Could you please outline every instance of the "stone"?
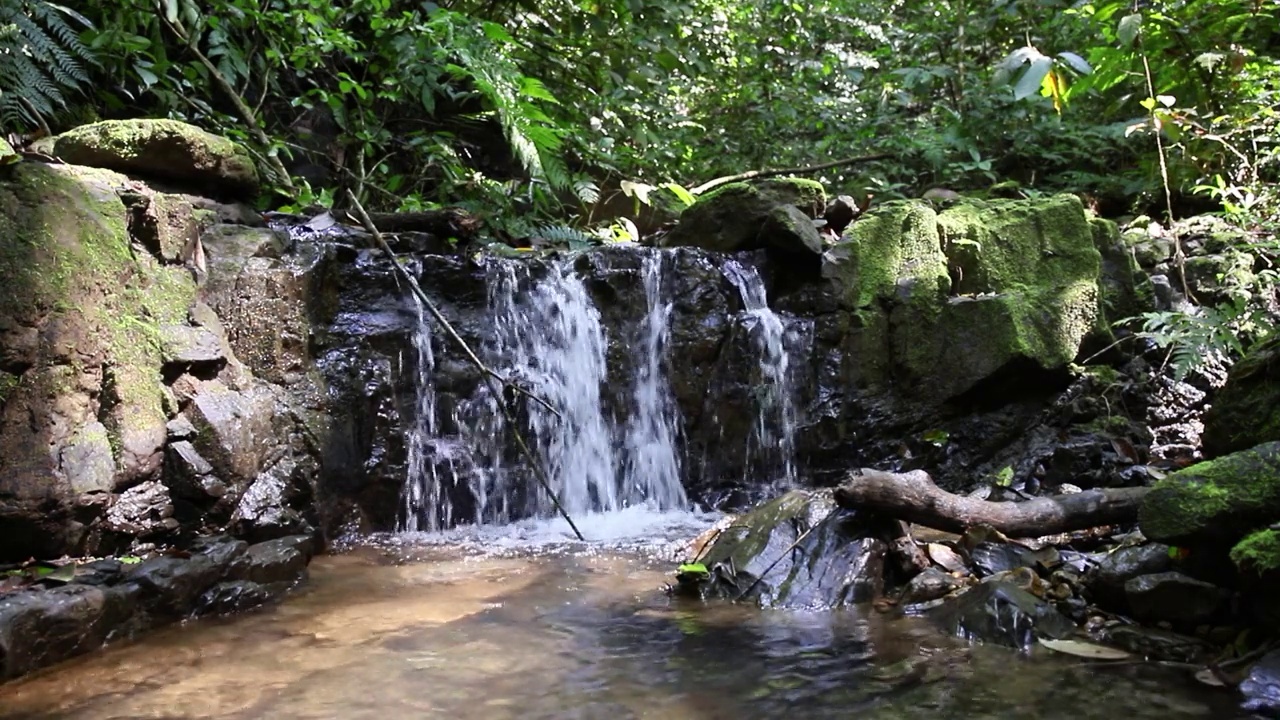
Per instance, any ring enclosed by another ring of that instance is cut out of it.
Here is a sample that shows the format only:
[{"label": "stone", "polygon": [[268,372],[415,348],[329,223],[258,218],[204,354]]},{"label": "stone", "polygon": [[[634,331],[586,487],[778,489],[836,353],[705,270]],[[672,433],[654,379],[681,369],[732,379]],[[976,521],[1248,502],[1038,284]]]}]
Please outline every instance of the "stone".
[{"label": "stone", "polygon": [[159,481],[149,481],[128,489],[119,495],[108,509],[104,519],[105,526],[114,531],[135,537],[144,538],[176,530],[180,524],[174,517],[174,506],[169,494],[169,488]]},{"label": "stone", "polygon": [[974,546],[970,553],[970,563],[975,574],[981,578],[1011,571],[1020,568],[1030,568],[1036,565],[1036,555],[1027,548],[1012,543],[982,542]]},{"label": "stone", "polygon": [[163,360],[166,366],[177,366],[184,370],[189,368],[206,367],[216,372],[217,368],[226,362],[222,339],[206,328],[186,325],[168,325],[160,328],[160,335]]},{"label": "stone", "polygon": [[1125,582],[1125,593],[1131,610],[1137,618],[1149,621],[1166,621],[1187,625],[1192,625],[1210,620],[1224,608],[1230,596],[1229,592],[1212,584],[1189,577],[1178,572],[1171,571],[1139,576]]},{"label": "stone", "polygon": [[131,235],[159,260],[168,264],[182,263],[191,257],[199,233],[199,229],[192,205],[184,196],[160,193],[143,193],[132,197],[130,220],[129,226]]},{"label": "stone", "polygon": [[227,566],[220,565],[207,555],[194,555],[188,558],[160,556],[145,560],[134,568],[127,576],[127,582],[141,587],[143,606],[152,614],[171,617],[185,617],[193,612],[196,600],[205,590],[221,579],[227,570]]},{"label": "stone", "polygon": [[220,381],[214,380],[199,384],[188,411],[197,434],[191,445],[213,466],[215,473],[237,491],[237,497],[256,479],[266,454],[275,444],[273,423],[275,416],[275,402],[270,390],[260,385],[254,385],[243,392],[232,390]]},{"label": "stone", "polygon": [[1280,442],[1271,442],[1195,465],[1173,473],[1157,483],[1144,499],[1139,511],[1139,524],[1144,535],[1154,540],[1176,546],[1213,545],[1228,548],[1251,531],[1280,519]]},{"label": "stone", "polygon": [[1028,648],[1037,636],[1059,640],[1075,633],[1076,625],[1056,610],[1053,606],[1024,590],[1006,582],[994,581],[977,584],[929,612],[929,616],[948,632],[976,641],[998,644],[1021,649]]},{"label": "stone", "polygon": [[61,449],[59,466],[69,482],[71,491],[77,494],[112,491],[115,486],[115,464],[106,427],[96,420],[91,420],[82,426],[72,439]]},{"label": "stone", "polygon": [[[682,213],[678,225],[661,241],[668,247],[691,246],[719,252],[734,252],[758,249],[774,244],[788,251],[821,251],[821,240],[811,221],[823,212],[826,205],[825,192],[820,183],[802,179],[789,178],[767,180],[756,185],[743,182],[726,184],[705,194]],[[796,213],[785,210],[786,206],[795,209]]]},{"label": "stone", "polygon": [[1280,718],[1280,651],[1272,651],[1252,666],[1246,679],[1240,684],[1239,689],[1244,698],[1241,707],[1246,711],[1267,717]]},{"label": "stone", "polygon": [[823,218],[827,223],[826,228],[838,236],[848,227],[861,212],[857,202],[850,195],[840,195],[830,200],[823,214]]},{"label": "stone", "polygon": [[293,508],[294,504],[305,506],[306,502],[296,502],[310,497],[309,488],[299,488],[295,475],[296,463],[287,457],[257,477],[240,499],[231,517],[230,526],[237,536],[256,541],[309,532],[311,527],[298,511]]},{"label": "stone", "polygon": [[196,430],[194,426],[185,415],[177,415],[166,424],[166,430],[170,441],[183,440],[189,439],[196,434]]},{"label": "stone", "polygon": [[1125,583],[1138,576],[1162,573],[1171,569],[1172,565],[1169,546],[1158,543],[1148,543],[1141,545],[1120,548],[1104,555],[1085,578],[1085,583],[1095,601],[1113,608],[1127,609],[1127,601],[1125,597]]},{"label": "stone", "polygon": [[195,603],[194,614],[198,616],[232,614],[261,606],[272,599],[272,593],[259,583],[243,580],[235,580],[218,583],[205,591]]},{"label": "stone", "polygon": [[227,485],[214,474],[214,468],[204,459],[190,442],[184,440],[171,443],[166,450],[165,482],[176,496],[199,503],[208,503],[216,501],[226,495],[228,491]]},{"label": "stone", "polygon": [[0,596],[0,679],[10,679],[99,647],[106,639],[108,633],[121,618],[119,613],[109,606],[107,593],[99,588],[81,585],[71,585],[42,591],[29,590]]},{"label": "stone", "polygon": [[[751,597],[765,607],[798,608],[832,608],[870,601],[881,595],[886,547],[836,507],[830,490],[808,491],[796,489],[741,516],[706,549],[700,561],[709,569],[712,577],[681,590],[690,594],[736,598]],[[804,532],[810,532],[799,545],[793,546]]]},{"label": "stone", "polygon": [[1249,350],[1244,357],[1230,369],[1226,383],[1212,397],[1212,405],[1204,414],[1203,448],[1207,456],[1220,456],[1248,449],[1260,444],[1280,441],[1280,333],[1265,339]]},{"label": "stone", "polygon": [[1280,570],[1280,527],[1273,526],[1250,533],[1233,547],[1230,552],[1230,558],[1242,572],[1252,575],[1261,575]]},{"label": "stone", "polygon": [[1167,630],[1131,624],[1117,624],[1104,627],[1100,630],[1098,639],[1108,644],[1117,646],[1138,656],[1154,661],[1161,661],[1199,664],[1211,657],[1215,648],[1203,639]]},{"label": "stone", "polygon": [[944,597],[963,586],[959,580],[937,568],[930,567],[916,575],[908,584],[904,591],[900,601],[900,605],[912,605],[930,602]]},{"label": "stone", "polygon": [[80,126],[55,137],[52,142],[52,154],[73,165],[84,165],[168,180],[241,198],[252,198],[259,192],[259,178],[253,159],[245,149],[232,141],[206,132],[192,125],[168,119],[133,119],[129,120],[109,120]]},{"label": "stone", "polygon": [[1089,222],[1095,245],[1101,257],[1101,264],[1099,280],[1101,311],[1098,329],[1108,337],[1111,333],[1105,322],[1138,316],[1145,312],[1155,310],[1154,290],[1133,251],[1122,239],[1118,228],[1113,221],[1091,216]]},{"label": "stone", "polygon": [[280,582],[292,582],[297,580],[305,570],[309,558],[300,550],[297,539],[281,538],[249,546],[245,554],[233,562],[228,573],[228,578],[234,580],[247,580],[264,585]]}]

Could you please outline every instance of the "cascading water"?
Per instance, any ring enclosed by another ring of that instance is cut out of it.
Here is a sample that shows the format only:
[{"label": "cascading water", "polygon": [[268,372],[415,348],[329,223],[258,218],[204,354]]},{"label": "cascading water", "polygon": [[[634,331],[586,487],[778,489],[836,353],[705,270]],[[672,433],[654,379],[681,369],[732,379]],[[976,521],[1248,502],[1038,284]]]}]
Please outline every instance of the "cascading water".
[{"label": "cascading water", "polygon": [[754,458],[760,469],[772,476],[764,478],[784,487],[795,485],[795,433],[797,423],[793,383],[791,377],[792,362],[787,347],[787,329],[781,317],[768,307],[764,284],[756,268],[730,258],[722,266],[723,273],[738,290],[743,303],[748,330],[759,353],[759,370],[761,383],[757,388],[759,410],[752,434],[748,440],[747,457]]},{"label": "cascading water", "polygon": [[[418,412],[432,417],[419,417],[410,440],[409,475],[406,485],[404,530],[437,530],[455,522],[504,523],[523,517],[551,515],[555,505],[527,468],[527,461],[513,450],[512,434],[499,402],[514,410],[519,428],[566,510],[572,514],[616,510],[642,504],[657,510],[684,509],[688,503],[681,483],[674,402],[662,364],[670,308],[661,298],[661,255],[655,251],[644,255],[642,270],[647,307],[636,346],[641,349],[625,421],[619,424],[606,414],[602,390],[609,386],[606,334],[582,279],[566,264],[552,262],[544,269],[526,262],[489,258],[485,263],[491,337],[480,350],[487,364],[551,406],[521,397],[497,397],[487,383],[454,408],[452,422],[460,431],[457,439],[439,439],[430,374],[432,367],[429,331],[421,314],[415,345],[418,349]],[[442,471],[439,460],[451,448],[464,448],[471,465],[463,473],[453,464]],[[459,483],[467,485],[465,502],[454,502]]]}]

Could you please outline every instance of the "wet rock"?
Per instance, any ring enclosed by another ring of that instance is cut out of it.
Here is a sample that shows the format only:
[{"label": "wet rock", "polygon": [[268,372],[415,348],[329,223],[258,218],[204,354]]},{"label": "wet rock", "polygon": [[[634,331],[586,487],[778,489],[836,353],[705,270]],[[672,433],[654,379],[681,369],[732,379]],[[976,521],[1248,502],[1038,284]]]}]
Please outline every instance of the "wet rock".
[{"label": "wet rock", "polygon": [[128,594],[84,585],[70,585],[48,590],[19,592],[0,597],[0,679],[13,678],[99,647],[129,617]]},{"label": "wet rock", "polygon": [[849,195],[839,195],[831,200],[824,211],[823,218],[827,223],[827,229],[839,236],[853,221],[859,215],[861,211],[856,201]]},{"label": "wet rock", "polygon": [[224,535],[214,535],[197,538],[188,549],[191,554],[205,556],[217,566],[227,568],[231,566],[232,562],[244,556],[249,546],[247,542]]},{"label": "wet rock", "polygon": [[970,553],[970,562],[976,575],[981,578],[1021,568],[1030,568],[1035,566],[1037,562],[1034,552],[1025,547],[1011,543],[981,542],[974,546]]},{"label": "wet rock", "polygon": [[267,588],[255,582],[243,580],[235,580],[216,584],[204,592],[196,602],[194,610],[195,615],[218,615],[235,613],[261,606],[272,599],[272,595]]},{"label": "wet rock", "polygon": [[1280,335],[1275,335],[1258,344],[1230,369],[1226,383],[1213,397],[1212,405],[1204,416],[1203,444],[1206,455],[1217,456],[1237,452],[1266,442],[1280,441]]},{"label": "wet rock", "polygon": [[229,140],[206,132],[192,125],[165,119],[135,119],[131,120],[110,120],[80,126],[53,138],[52,154],[71,164],[93,166],[181,182],[246,198],[255,197],[259,187],[256,166],[246,150]]},{"label": "wet rock", "polygon": [[1136,625],[1119,624],[1099,630],[1099,639],[1106,643],[1122,648],[1138,656],[1152,660],[1188,663],[1199,663],[1211,656],[1213,649],[1207,642],[1201,639],[1167,630]]},{"label": "wet rock", "polygon": [[127,582],[137,585],[142,591],[142,603],[149,612],[161,616],[182,617],[191,613],[196,599],[209,587],[220,579],[228,568],[218,564],[211,557],[204,555],[194,555],[188,558],[170,557],[156,557],[143,561],[128,574]]},{"label": "wet rock", "polygon": [[678,224],[662,241],[667,247],[692,246],[719,252],[732,252],[759,249],[775,243],[789,251],[821,252],[821,241],[810,219],[818,216],[826,206],[825,191],[819,183],[802,179],[767,180],[759,184],[733,183],[722,186],[704,195],[682,213]]},{"label": "wet rock", "polygon": [[701,561],[712,575],[697,588],[684,588],[700,594],[738,599],[751,596],[767,607],[828,608],[870,601],[882,593],[885,543],[867,535],[863,527],[835,506],[830,490],[810,491],[794,490],[739,517],[706,550]]},{"label": "wet rock", "polygon": [[214,474],[214,468],[204,459],[190,442],[183,440],[169,444],[167,450],[166,483],[176,496],[201,504],[209,504],[225,496],[228,491],[226,484]]},{"label": "wet rock", "polygon": [[930,616],[948,631],[971,640],[994,643],[1017,648],[1027,648],[1037,636],[1056,639],[1068,637],[1076,631],[1076,625],[1061,614],[1048,603],[1011,584],[997,581],[980,583],[930,612]]},{"label": "wet rock", "polygon": [[1280,651],[1272,651],[1251,667],[1248,677],[1241,684],[1239,688],[1244,697],[1242,709],[1267,717],[1280,718]]},{"label": "wet rock", "polygon": [[1171,571],[1135,577],[1125,583],[1125,592],[1128,603],[1136,617],[1150,621],[1162,620],[1181,624],[1195,624],[1210,620],[1225,607],[1229,594],[1226,589]]},{"label": "wet rock", "polygon": [[280,582],[291,582],[299,578],[305,569],[308,558],[300,549],[301,541],[297,537],[272,540],[249,546],[245,554],[233,562],[228,573],[228,578],[234,580],[246,580],[265,585]]},{"label": "wet rock", "polygon": [[177,365],[184,369],[189,368],[200,371],[216,373],[217,368],[226,361],[221,339],[207,328],[184,325],[168,325],[160,329],[163,360],[166,365]]},{"label": "wet rock", "polygon": [[230,527],[237,536],[253,541],[260,541],[292,534],[309,533],[312,527],[295,506],[306,508],[311,497],[306,479],[300,476],[306,473],[290,458],[286,458],[258,476],[239,500],[231,518]]},{"label": "wet rock", "polygon": [[1143,534],[1154,540],[1178,546],[1213,545],[1228,548],[1250,531],[1280,519],[1280,442],[1274,442],[1198,464],[1171,474],[1157,483],[1144,500],[1140,508],[1139,521]]},{"label": "wet rock", "polygon": [[169,488],[159,481],[150,481],[128,489],[117,497],[115,501],[108,509],[105,516],[105,526],[116,532],[140,538],[145,538],[160,534],[174,532],[179,526],[179,522],[174,516],[174,507],[169,492]]},{"label": "wet rock", "polygon": [[905,605],[912,605],[928,602],[942,598],[961,587],[961,581],[937,568],[930,567],[915,576],[908,584],[899,603]]},{"label": "wet rock", "polygon": [[215,380],[200,384],[192,400],[190,409],[191,419],[197,430],[197,435],[192,444],[213,467],[218,476],[242,492],[257,476],[264,459],[272,447],[276,445],[273,423],[275,411],[275,400],[267,387],[255,384],[242,393],[229,388],[220,381]]},{"label": "wet rock", "polygon": [[1172,560],[1169,554],[1169,546],[1158,543],[1150,543],[1142,545],[1120,548],[1104,555],[1086,578],[1086,584],[1090,592],[1097,601],[1113,608],[1126,608],[1125,583],[1138,576],[1162,573],[1172,568]]},{"label": "wet rock", "polygon": [[84,425],[62,449],[59,465],[66,477],[72,491],[77,494],[96,492],[111,492],[115,486],[115,463],[112,453],[106,427],[96,420],[91,420]]}]

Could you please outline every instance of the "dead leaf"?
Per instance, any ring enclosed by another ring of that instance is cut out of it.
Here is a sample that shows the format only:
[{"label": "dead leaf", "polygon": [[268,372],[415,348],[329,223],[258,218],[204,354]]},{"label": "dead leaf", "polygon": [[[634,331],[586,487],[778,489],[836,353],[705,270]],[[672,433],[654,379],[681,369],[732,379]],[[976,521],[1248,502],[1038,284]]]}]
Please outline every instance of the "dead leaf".
[{"label": "dead leaf", "polygon": [[963,558],[950,547],[940,543],[928,543],[926,547],[926,551],[932,561],[947,571],[968,574]]},{"label": "dead leaf", "polygon": [[1110,440],[1112,447],[1119,456],[1131,464],[1136,464],[1140,463],[1140,458],[1136,450],[1131,442],[1125,438],[1117,437],[1112,437]]},{"label": "dead leaf", "polygon": [[1214,687],[1225,687],[1226,684],[1223,681],[1211,668],[1204,668],[1193,674],[1196,680],[1206,685]]},{"label": "dead leaf", "polygon": [[1132,657],[1129,653],[1119,649],[1076,640],[1054,640],[1041,638],[1037,641],[1045,647],[1053,651],[1078,657],[1099,660],[1124,660]]}]

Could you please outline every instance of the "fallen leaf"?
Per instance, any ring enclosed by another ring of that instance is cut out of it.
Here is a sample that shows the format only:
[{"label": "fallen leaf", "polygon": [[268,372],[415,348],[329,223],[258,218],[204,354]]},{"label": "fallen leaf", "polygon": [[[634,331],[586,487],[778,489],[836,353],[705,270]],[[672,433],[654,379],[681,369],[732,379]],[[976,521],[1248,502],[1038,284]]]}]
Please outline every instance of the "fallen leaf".
[{"label": "fallen leaf", "polygon": [[1204,668],[1193,674],[1196,680],[1206,685],[1214,687],[1223,687],[1226,685],[1219,676],[1210,668]]},{"label": "fallen leaf", "polygon": [[941,567],[951,572],[968,572],[962,557],[948,546],[940,543],[929,543],[926,547],[926,552],[933,561]]},{"label": "fallen leaf", "polygon": [[1124,660],[1132,657],[1129,653],[1119,649],[1070,639],[1060,640],[1055,640],[1040,638],[1038,642],[1043,646],[1053,651],[1078,657],[1099,660]]}]

